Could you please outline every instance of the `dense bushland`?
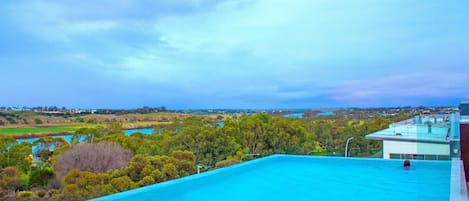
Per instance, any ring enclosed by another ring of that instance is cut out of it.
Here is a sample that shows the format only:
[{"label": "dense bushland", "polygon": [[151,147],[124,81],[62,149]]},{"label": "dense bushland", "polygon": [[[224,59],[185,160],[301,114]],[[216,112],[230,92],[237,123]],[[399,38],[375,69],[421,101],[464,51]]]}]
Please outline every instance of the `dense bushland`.
[{"label": "dense bushland", "polygon": [[80,129],[75,133],[73,143],[69,144],[63,140],[49,137],[42,138],[33,143],[39,150],[40,161],[32,162],[31,151],[32,144],[18,142],[12,138],[4,137],[0,138],[0,195],[2,199],[15,200],[83,200],[152,184],[196,173],[196,165],[201,164],[215,168],[234,164],[252,158],[249,154],[258,154],[262,156],[279,153],[292,154],[330,154],[343,153],[344,141],[353,134],[357,136],[349,145],[355,148],[352,156],[371,156],[381,150],[381,142],[365,140],[364,135],[387,127],[393,121],[379,116],[370,120],[358,120],[323,118],[315,119],[291,119],[279,117],[273,117],[263,114],[257,114],[235,118],[225,119],[223,128],[211,119],[205,118],[191,118],[154,128],[155,134],[151,135],[137,133],[127,136],[121,131],[122,125],[118,122],[112,122],[106,127],[86,128]]}]

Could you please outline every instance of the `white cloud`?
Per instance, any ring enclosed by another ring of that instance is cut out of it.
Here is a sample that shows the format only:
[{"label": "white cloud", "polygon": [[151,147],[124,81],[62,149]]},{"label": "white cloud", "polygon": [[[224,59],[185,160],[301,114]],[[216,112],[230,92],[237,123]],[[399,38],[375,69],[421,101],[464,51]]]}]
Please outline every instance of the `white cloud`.
[{"label": "white cloud", "polygon": [[274,101],[303,100],[329,95],[332,100],[362,101],[368,99],[382,100],[397,97],[443,97],[447,95],[465,97],[466,91],[461,86],[468,85],[467,69],[461,76],[451,72],[469,65],[466,55],[469,46],[467,21],[460,20],[469,17],[463,6],[457,7],[452,3],[433,1],[437,8],[430,3],[414,6],[415,2],[401,1],[372,1],[348,2],[332,0],[300,0],[287,2],[283,0],[227,1],[198,0],[176,1],[126,1],[107,0],[96,2],[40,0],[32,2],[22,2],[10,5],[6,17],[36,40],[46,41],[51,45],[37,48],[49,53],[44,55],[52,63],[57,62],[59,66],[81,68],[102,77],[144,83],[146,87],[162,90],[160,86],[169,86],[182,96],[199,95],[220,100],[237,99],[261,103],[266,99]]},{"label": "white cloud", "polygon": [[422,72],[418,74],[412,74],[392,75],[383,77],[379,77],[363,80],[357,80],[345,81],[336,88],[330,93],[330,99],[338,101],[350,101],[354,102],[378,100],[383,101],[391,99],[404,99],[439,98],[464,97],[469,91],[467,87],[469,84],[469,74],[442,72]]}]

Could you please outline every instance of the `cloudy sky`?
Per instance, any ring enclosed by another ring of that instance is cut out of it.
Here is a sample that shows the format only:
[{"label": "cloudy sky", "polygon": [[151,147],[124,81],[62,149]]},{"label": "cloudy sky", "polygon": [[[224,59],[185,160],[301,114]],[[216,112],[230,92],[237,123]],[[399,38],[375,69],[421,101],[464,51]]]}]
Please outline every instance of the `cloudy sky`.
[{"label": "cloudy sky", "polygon": [[132,108],[144,106],[165,106],[172,109],[195,108],[302,108],[356,106],[360,107],[438,105],[456,105],[462,100],[469,100],[469,2],[460,0],[449,1],[433,0],[369,0],[349,1],[341,0],[159,0],[37,0],[33,1],[7,0],[0,3],[0,106],[28,106],[51,105],[87,108]]}]

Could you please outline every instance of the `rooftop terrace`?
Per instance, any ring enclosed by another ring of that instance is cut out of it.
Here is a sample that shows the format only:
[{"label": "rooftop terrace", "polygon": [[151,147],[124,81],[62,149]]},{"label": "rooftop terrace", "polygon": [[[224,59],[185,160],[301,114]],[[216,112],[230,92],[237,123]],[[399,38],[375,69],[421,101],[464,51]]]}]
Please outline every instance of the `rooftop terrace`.
[{"label": "rooftop terrace", "polygon": [[366,136],[367,139],[380,140],[411,141],[416,142],[449,143],[451,139],[459,139],[459,132],[457,132],[459,129],[459,114],[453,114],[451,115],[433,115],[417,116],[411,119],[406,120],[392,124],[391,124],[389,128],[372,133]]}]

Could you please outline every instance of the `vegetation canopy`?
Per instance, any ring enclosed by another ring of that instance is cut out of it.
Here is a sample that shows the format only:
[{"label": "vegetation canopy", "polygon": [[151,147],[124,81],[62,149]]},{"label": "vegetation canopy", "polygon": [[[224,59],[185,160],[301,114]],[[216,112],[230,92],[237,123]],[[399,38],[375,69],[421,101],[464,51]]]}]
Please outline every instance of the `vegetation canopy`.
[{"label": "vegetation canopy", "polygon": [[[131,135],[125,135],[122,131],[123,124],[117,121],[112,121],[104,127],[79,128],[74,134],[72,143],[50,137],[43,137],[33,143],[19,143],[11,137],[0,137],[0,181],[2,199],[15,200],[33,199],[46,200],[84,200],[186,176],[197,173],[196,165],[202,165],[217,168],[235,164],[259,156],[264,156],[277,153],[288,154],[325,154],[332,155],[343,152],[345,140],[353,134],[357,137],[348,145],[354,148],[353,156],[373,156],[381,151],[381,143],[377,141],[370,141],[363,138],[367,134],[385,128],[392,122],[407,118],[405,115],[396,116],[395,120],[378,115],[370,119],[357,119],[349,117],[324,117],[312,119],[294,119],[270,116],[266,114],[259,113],[252,115],[224,117],[224,126],[219,125],[220,118],[195,117],[176,120],[169,124],[159,125],[154,128],[154,134],[135,133]],[[37,152],[35,162],[32,161],[31,153],[33,144]],[[18,194],[19,189],[22,193]]]}]

